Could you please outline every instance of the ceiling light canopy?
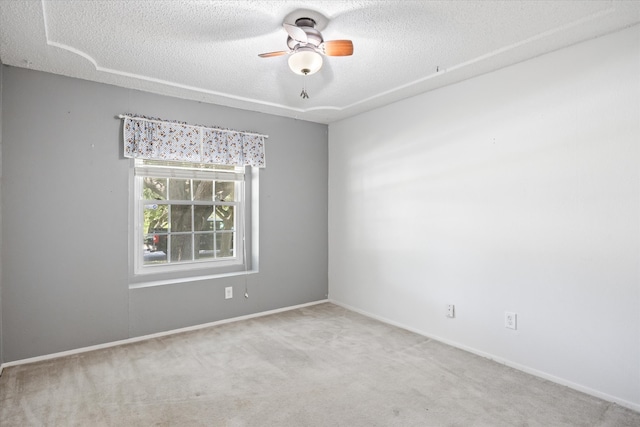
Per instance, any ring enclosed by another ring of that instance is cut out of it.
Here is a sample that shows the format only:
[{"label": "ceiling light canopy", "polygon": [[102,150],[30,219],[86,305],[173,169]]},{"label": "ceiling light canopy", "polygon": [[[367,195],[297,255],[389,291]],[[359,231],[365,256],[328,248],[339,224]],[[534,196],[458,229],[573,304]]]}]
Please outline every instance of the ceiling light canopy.
[{"label": "ceiling light canopy", "polygon": [[290,68],[294,73],[302,75],[310,75],[315,73],[320,70],[323,64],[323,57],[317,52],[310,48],[298,48],[294,53],[289,56],[288,63]]}]

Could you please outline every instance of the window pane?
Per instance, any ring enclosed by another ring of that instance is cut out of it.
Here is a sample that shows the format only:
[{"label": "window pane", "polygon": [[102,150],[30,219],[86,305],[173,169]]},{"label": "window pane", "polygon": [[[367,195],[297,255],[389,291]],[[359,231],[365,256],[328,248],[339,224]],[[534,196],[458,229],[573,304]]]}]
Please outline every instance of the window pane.
[{"label": "window pane", "polygon": [[171,232],[192,232],[192,206],[188,205],[171,205]]},{"label": "window pane", "polygon": [[228,202],[235,201],[235,182],[231,181],[216,181],[215,187],[216,201],[224,201]]},{"label": "window pane", "polygon": [[168,205],[148,204],[144,205],[144,232],[146,232],[144,244],[148,250],[152,252],[161,251],[166,253],[166,237],[168,221]]},{"label": "window pane", "polygon": [[[143,265],[166,264],[167,262],[167,257],[165,252],[160,250],[156,250],[157,245],[154,241],[154,237],[158,235],[148,234],[144,235],[143,250]],[[164,237],[164,241],[166,244],[166,234]]]},{"label": "window pane", "polygon": [[205,180],[206,181],[198,180],[194,180],[193,183],[194,200],[201,201],[213,201],[213,181]]},{"label": "window pane", "polygon": [[167,222],[168,206],[155,204],[146,204],[144,207],[144,229],[146,232],[143,236],[143,265],[163,264],[167,262],[166,250],[167,240]]},{"label": "window pane", "polygon": [[187,179],[175,179],[171,178],[173,179],[169,179],[169,200],[191,200],[191,180]]},{"label": "window pane", "polygon": [[196,259],[210,258],[214,257],[214,233],[198,233],[195,235],[196,249],[194,253]]},{"label": "window pane", "polygon": [[194,206],[194,231],[213,231],[213,223],[214,221],[213,216],[214,206]]},{"label": "window pane", "polygon": [[166,200],[167,192],[167,178],[144,177],[143,182],[143,198],[147,200]]},{"label": "window pane", "polygon": [[170,236],[171,254],[170,261],[173,263],[188,262],[193,260],[192,245],[192,234],[178,235],[173,234]]},{"label": "window pane", "polygon": [[234,218],[235,206],[216,206],[215,213],[216,230],[219,231],[221,230],[230,231],[234,230],[235,223]]},{"label": "window pane", "polygon": [[216,256],[219,258],[230,257],[234,256],[234,247],[233,243],[235,233],[216,233]]}]

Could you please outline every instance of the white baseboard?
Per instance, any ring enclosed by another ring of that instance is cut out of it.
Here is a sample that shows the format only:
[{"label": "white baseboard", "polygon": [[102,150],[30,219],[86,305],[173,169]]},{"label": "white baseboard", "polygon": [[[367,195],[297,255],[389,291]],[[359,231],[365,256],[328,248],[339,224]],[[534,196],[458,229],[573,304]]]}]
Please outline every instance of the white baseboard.
[{"label": "white baseboard", "polygon": [[317,301],[252,314],[206,323],[152,334],[101,344],[60,352],[29,358],[4,363],[0,365],[0,376],[4,368],[54,359],[93,351],[147,340],[160,337],[197,330],[219,325],[250,319],[293,310],[329,302],[325,299]]},{"label": "white baseboard", "polygon": [[429,334],[417,329],[365,311],[331,299],[328,299],[329,302],[365,316],[382,322],[417,334],[440,342],[510,367],[529,374],[567,387],[584,393],[619,405],[635,411],[640,412],[640,405],[599,391],[538,370],[473,348],[460,343]]}]

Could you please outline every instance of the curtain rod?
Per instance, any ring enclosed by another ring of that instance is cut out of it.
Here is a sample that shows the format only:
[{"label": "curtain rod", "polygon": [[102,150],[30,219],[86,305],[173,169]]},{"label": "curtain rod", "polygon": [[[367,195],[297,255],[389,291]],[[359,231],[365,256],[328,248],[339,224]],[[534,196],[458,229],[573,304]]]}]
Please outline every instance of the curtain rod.
[{"label": "curtain rod", "polygon": [[193,125],[177,122],[159,120],[149,119],[142,117],[132,116],[121,114],[117,116],[120,120],[126,118],[137,120],[150,122],[157,123],[172,123],[193,128],[203,128],[212,129],[216,131],[234,133],[240,133],[250,135],[259,136],[266,139],[270,136],[263,134],[251,132],[239,131],[228,129],[218,128],[206,126]]}]

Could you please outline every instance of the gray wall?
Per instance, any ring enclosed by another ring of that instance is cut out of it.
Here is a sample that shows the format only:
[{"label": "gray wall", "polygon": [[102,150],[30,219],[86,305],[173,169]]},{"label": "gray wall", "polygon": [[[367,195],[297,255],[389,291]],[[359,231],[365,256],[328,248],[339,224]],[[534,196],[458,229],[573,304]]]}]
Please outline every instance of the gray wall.
[{"label": "gray wall", "polygon": [[[41,355],[324,299],[327,294],[327,126],[225,107],[172,98],[13,67],[3,67],[2,190],[2,343],[5,362]],[[114,117],[125,112],[267,133],[267,168],[260,171],[260,270],[257,274],[143,288],[129,289],[128,265],[130,160],[122,158],[121,121]],[[234,299],[224,300],[225,286],[234,286]],[[245,284],[249,287],[250,299],[243,298]]]}]

